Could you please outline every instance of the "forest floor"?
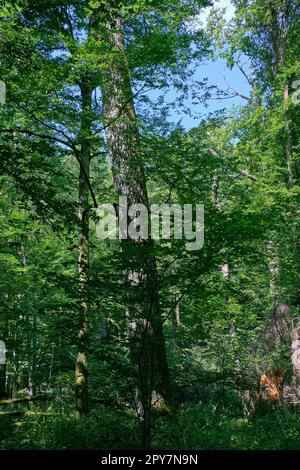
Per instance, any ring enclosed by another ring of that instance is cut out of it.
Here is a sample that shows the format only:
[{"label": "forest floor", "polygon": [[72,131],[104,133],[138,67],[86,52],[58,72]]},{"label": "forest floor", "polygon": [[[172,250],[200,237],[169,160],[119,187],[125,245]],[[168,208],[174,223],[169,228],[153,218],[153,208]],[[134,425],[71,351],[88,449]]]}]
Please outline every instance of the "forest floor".
[{"label": "forest floor", "polygon": [[[175,416],[154,416],[152,422],[152,449],[185,450],[211,450],[220,449],[245,450],[300,449],[300,418],[299,413],[282,408],[270,412],[264,415],[257,415],[247,419],[240,416],[232,409],[223,407],[218,409],[215,405],[183,405]],[[137,423],[133,410],[121,413],[102,407],[93,408],[88,417],[78,420],[70,409],[55,404],[50,407],[33,407],[26,410],[17,407],[12,411],[0,411],[0,449],[93,449],[102,450],[135,449],[140,449]]]}]

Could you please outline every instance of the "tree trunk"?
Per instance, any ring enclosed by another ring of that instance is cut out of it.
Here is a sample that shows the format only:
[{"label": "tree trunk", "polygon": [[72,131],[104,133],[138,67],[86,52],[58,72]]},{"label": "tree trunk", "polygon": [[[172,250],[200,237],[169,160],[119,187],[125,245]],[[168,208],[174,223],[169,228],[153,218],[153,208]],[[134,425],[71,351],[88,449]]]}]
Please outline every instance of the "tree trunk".
[{"label": "tree trunk", "polygon": [[88,285],[89,279],[89,188],[90,166],[91,155],[90,146],[91,118],[91,96],[92,92],[90,79],[86,77],[82,79],[80,86],[82,102],[81,123],[81,129],[79,137],[80,147],[77,157],[80,163],[79,176],[78,201],[78,251],[79,255],[78,262],[79,286],[80,303],[79,308],[80,317],[79,321],[78,342],[78,349],[76,362],[75,379],[75,405],[77,417],[88,413],[88,376],[87,359],[88,337],[89,307],[89,289]]},{"label": "tree trunk", "polygon": [[298,322],[295,328],[292,330],[291,335],[292,344],[291,345],[291,358],[293,370],[292,383],[294,393],[296,397],[295,401],[299,403],[300,397],[300,324],[298,318]]},{"label": "tree trunk", "polygon": [[13,370],[11,384],[11,394],[12,398],[16,397],[18,388],[19,372],[19,361],[18,348],[19,338],[18,323],[18,319],[14,321],[14,333],[13,331],[14,337],[13,343],[12,362],[12,368]]},{"label": "tree trunk", "polygon": [[36,365],[37,343],[37,311],[34,309],[32,313],[31,323],[31,327],[29,330],[29,356],[28,360],[29,364],[28,385],[28,392],[30,397],[35,396],[36,392]]},{"label": "tree trunk", "polygon": [[6,395],[6,371],[7,373],[6,363],[4,362],[0,362],[0,399],[5,397]]},{"label": "tree trunk", "polygon": [[[171,399],[170,380],[160,308],[158,289],[158,283],[155,258],[152,253],[153,241],[140,239],[135,241],[124,240],[123,245],[124,250],[128,255],[127,259],[126,282],[129,293],[127,301],[127,313],[130,341],[131,358],[135,372],[135,377],[137,389],[136,398],[137,411],[143,418],[144,426],[149,427],[150,411],[154,395],[156,403],[170,403]],[[115,187],[118,196],[126,196],[128,205],[139,203],[149,208],[146,182],[142,160],[138,128],[134,106],[132,89],[125,54],[124,42],[120,20],[115,20],[106,28],[106,38],[107,52],[113,52],[113,59],[109,59],[102,73],[102,85],[103,113]],[[149,429],[144,429],[144,433],[148,433]],[[134,250],[130,249],[134,243]]]},{"label": "tree trunk", "polygon": [[179,327],[181,326],[180,313],[180,299],[178,295],[179,294],[175,295],[175,318],[176,326]]},{"label": "tree trunk", "polygon": [[290,125],[289,119],[288,106],[289,90],[288,85],[285,86],[284,97],[284,111],[285,133],[285,149],[286,153],[287,173],[287,184],[288,188],[291,188],[293,184],[293,180],[292,157],[292,143]]},{"label": "tree trunk", "polygon": [[7,341],[8,335],[8,320],[5,320],[4,327],[2,331],[1,330],[0,347],[0,399],[6,397],[7,374],[7,367],[6,363],[7,359],[7,353],[5,341]]},{"label": "tree trunk", "polygon": [[[280,4],[276,6],[276,3],[268,2],[268,8],[270,13],[271,23],[270,22],[271,29],[270,33],[271,41],[272,65],[272,69],[273,77],[276,78],[281,67],[285,66],[286,58],[286,47],[289,30],[291,26],[290,16],[287,13],[290,8],[289,5],[282,5],[286,10],[281,12]],[[284,92],[284,121],[285,143],[285,148],[287,168],[287,184],[288,188],[292,187],[293,181],[292,156],[292,144],[288,108],[289,89],[287,84],[283,84]]]}]

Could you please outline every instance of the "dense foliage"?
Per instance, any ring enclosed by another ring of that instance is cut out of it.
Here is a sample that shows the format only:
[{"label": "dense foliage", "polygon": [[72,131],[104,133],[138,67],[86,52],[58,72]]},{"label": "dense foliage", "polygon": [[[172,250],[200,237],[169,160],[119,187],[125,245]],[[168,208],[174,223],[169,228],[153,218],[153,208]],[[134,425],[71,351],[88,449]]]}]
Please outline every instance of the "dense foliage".
[{"label": "dense foliage", "polygon": [[[0,2],[0,79],[6,86],[5,102],[0,105],[0,338],[6,345],[6,363],[0,364],[0,449],[136,449],[142,447],[170,449],[300,449],[300,330],[299,295],[300,165],[299,154],[300,106],[297,97],[300,75],[299,51],[300,4],[298,0],[234,0],[235,14],[228,20],[223,9],[202,0],[79,0],[17,0]],[[156,240],[152,243],[129,243],[97,238],[98,204],[114,203],[118,217],[118,196],[126,194],[131,202],[205,205],[205,240],[202,250],[187,251],[184,240]],[[195,79],[194,72],[202,62],[221,58],[247,81],[249,96],[228,84],[228,90],[219,90]],[[173,113],[193,115],[193,108],[238,96],[241,105],[211,112],[190,130],[172,122]],[[277,388],[263,385],[264,373],[285,374]],[[200,23],[201,12],[211,10],[205,27]]]}]

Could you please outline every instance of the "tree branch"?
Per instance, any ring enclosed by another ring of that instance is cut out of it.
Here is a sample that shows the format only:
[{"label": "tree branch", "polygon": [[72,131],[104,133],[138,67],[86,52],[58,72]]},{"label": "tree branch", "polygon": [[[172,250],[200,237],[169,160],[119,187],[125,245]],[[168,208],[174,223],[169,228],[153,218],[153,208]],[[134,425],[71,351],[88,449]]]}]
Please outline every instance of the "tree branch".
[{"label": "tree branch", "polygon": [[46,134],[31,131],[27,129],[9,128],[3,128],[5,129],[0,129],[0,133],[20,133],[40,138],[51,140],[64,145],[73,151],[76,158],[84,174],[93,202],[94,207],[96,208],[98,207],[96,197],[86,172],[76,148],[72,143],[68,143],[61,139],[57,137]]},{"label": "tree branch", "polygon": [[250,101],[250,98],[237,90],[230,85],[227,80],[225,76],[223,77],[228,86],[228,88],[234,92],[236,97],[237,96],[238,96],[245,100]]},{"label": "tree branch", "polygon": [[67,142],[57,137],[42,133],[31,131],[27,129],[11,128],[2,128],[4,129],[0,129],[0,133],[19,133],[41,138],[51,140],[66,146],[73,150],[73,147]]},{"label": "tree branch", "polygon": [[[252,180],[253,181],[257,181],[257,179],[256,175],[251,174],[248,170],[244,169],[238,169],[239,174],[248,178]],[[220,156],[215,150],[209,147],[208,149],[207,147],[208,152],[215,157],[225,161],[224,157]]]}]

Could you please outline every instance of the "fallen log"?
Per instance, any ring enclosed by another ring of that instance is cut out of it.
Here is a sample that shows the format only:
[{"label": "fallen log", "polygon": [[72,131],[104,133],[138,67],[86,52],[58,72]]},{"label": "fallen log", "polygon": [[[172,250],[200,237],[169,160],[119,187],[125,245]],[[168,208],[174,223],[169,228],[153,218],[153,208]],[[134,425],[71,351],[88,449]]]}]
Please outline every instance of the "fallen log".
[{"label": "fallen log", "polygon": [[29,397],[19,398],[15,398],[0,400],[0,406],[5,405],[11,405],[21,403],[26,403],[36,401],[44,401],[53,400],[57,397],[51,396],[46,396],[40,395],[42,396]]}]

